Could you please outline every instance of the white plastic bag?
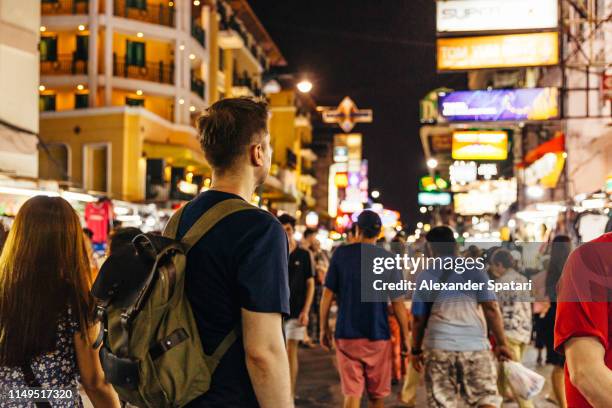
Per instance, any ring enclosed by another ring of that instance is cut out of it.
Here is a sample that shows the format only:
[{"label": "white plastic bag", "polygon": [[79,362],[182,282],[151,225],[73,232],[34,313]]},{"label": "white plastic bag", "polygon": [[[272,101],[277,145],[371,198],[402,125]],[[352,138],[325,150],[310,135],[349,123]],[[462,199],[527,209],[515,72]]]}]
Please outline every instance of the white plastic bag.
[{"label": "white plastic bag", "polygon": [[503,368],[507,379],[512,389],[515,396],[525,400],[531,399],[542,391],[545,382],[545,378],[536,372],[529,369],[520,363],[513,361],[507,361],[503,363]]}]

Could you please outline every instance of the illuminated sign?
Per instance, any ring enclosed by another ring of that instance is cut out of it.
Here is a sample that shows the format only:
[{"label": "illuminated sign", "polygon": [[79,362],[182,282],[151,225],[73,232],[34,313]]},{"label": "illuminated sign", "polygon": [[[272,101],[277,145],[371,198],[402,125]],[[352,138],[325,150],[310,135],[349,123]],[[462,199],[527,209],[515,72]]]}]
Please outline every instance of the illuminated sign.
[{"label": "illuminated sign", "polygon": [[612,194],[612,175],[609,175],[607,178],[606,183],[605,190],[608,194]]},{"label": "illuminated sign", "polygon": [[558,4],[557,0],[469,0],[459,0],[445,1],[437,1],[437,32],[465,32],[488,31],[543,29],[557,28],[558,23]]},{"label": "illuminated sign", "polygon": [[334,178],[334,183],[336,187],[340,188],[344,188],[348,186],[349,182],[348,173],[344,172],[340,172],[342,173],[336,173],[335,177]]},{"label": "illuminated sign", "polygon": [[347,162],[348,160],[348,147],[344,146],[336,146],[338,147],[334,147],[334,152],[333,156],[334,162]]},{"label": "illuminated sign", "polygon": [[449,168],[450,179],[452,184],[457,184],[464,185],[471,182],[475,181],[477,178],[477,166],[475,162],[471,161],[472,162],[457,161],[452,164]]},{"label": "illuminated sign", "polygon": [[442,178],[438,176],[433,177],[431,176],[423,176],[419,181],[419,186],[420,190],[428,192],[442,190],[447,189],[449,185],[447,181]]},{"label": "illuminated sign", "polygon": [[507,132],[501,131],[457,131],[453,133],[452,150],[452,158],[456,160],[506,160],[508,153],[508,137]]},{"label": "illuminated sign", "polygon": [[555,188],[563,169],[565,161],[564,153],[547,153],[525,169],[525,184],[529,186],[540,185],[543,187],[551,188]]},{"label": "illuminated sign", "polygon": [[497,176],[498,174],[498,168],[496,164],[492,163],[483,163],[478,166],[478,175],[483,177],[486,180],[490,180],[493,176]]},{"label": "illuminated sign", "polygon": [[452,200],[451,198],[451,194],[447,192],[418,192],[418,205],[430,206],[428,205],[441,206],[450,205]]},{"label": "illuminated sign", "polygon": [[342,129],[346,133],[350,132],[357,123],[370,123],[373,119],[373,113],[371,109],[363,110],[358,109],[353,100],[347,96],[344,98],[336,109],[328,109],[323,111],[322,115],[324,123],[337,123]]},{"label": "illuminated sign", "polygon": [[559,114],[558,93],[557,88],[532,88],[530,89],[519,89],[464,91],[458,91],[441,95],[439,101],[441,114],[447,121],[509,121],[532,120],[547,120],[557,118]]},{"label": "illuminated sign", "polygon": [[509,180],[495,180],[479,181],[472,184],[466,193],[457,193],[453,195],[455,213],[463,215],[479,215],[489,213],[502,213],[508,209],[517,199],[517,191],[516,178]]},{"label": "illuminated sign", "polygon": [[559,47],[558,34],[554,32],[543,32],[545,33],[514,34],[491,36],[452,38],[438,38],[437,43],[437,67],[439,71],[458,70],[465,70],[487,68],[501,68],[555,65],[559,63]]}]

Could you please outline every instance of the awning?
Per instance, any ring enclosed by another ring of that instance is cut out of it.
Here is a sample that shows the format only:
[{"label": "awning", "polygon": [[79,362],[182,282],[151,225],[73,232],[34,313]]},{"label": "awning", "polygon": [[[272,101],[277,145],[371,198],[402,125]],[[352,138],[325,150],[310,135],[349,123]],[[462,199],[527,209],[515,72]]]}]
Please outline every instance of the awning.
[{"label": "awning", "polygon": [[175,167],[195,167],[194,171],[201,173],[210,173],[211,170],[202,152],[194,150],[184,146],[164,144],[158,144],[145,142],[143,148],[147,158],[165,159],[168,163]]}]

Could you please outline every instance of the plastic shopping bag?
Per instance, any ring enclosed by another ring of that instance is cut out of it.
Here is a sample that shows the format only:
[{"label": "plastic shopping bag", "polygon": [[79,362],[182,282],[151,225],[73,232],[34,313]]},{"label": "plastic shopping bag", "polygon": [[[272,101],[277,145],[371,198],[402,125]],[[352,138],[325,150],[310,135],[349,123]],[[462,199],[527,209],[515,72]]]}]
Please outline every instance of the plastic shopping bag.
[{"label": "plastic shopping bag", "polygon": [[515,396],[525,400],[529,400],[541,392],[545,383],[545,378],[536,372],[529,369],[520,363],[513,361],[506,361],[503,365],[504,372]]}]

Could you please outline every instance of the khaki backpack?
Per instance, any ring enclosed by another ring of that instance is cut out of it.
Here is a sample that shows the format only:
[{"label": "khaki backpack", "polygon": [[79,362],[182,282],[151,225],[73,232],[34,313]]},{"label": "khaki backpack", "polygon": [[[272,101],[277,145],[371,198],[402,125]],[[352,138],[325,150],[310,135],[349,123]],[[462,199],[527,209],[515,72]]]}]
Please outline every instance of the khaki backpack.
[{"label": "khaki backpack", "polygon": [[207,333],[199,333],[190,304],[184,293],[186,258],[189,251],[218,221],[238,211],[258,209],[241,199],[228,199],[217,204],[203,214],[180,241],[175,239],[183,207],[172,216],[162,236],[143,234],[136,237],[130,246],[109,257],[103,265],[92,289],[92,293],[98,300],[96,315],[102,323],[102,329],[93,347],[100,347],[100,357],[107,381],[113,385],[121,400],[140,407],[181,407],[208,391],[213,373],[223,356],[238,337],[239,327],[231,331],[221,342],[212,355],[205,355],[199,338]]}]

